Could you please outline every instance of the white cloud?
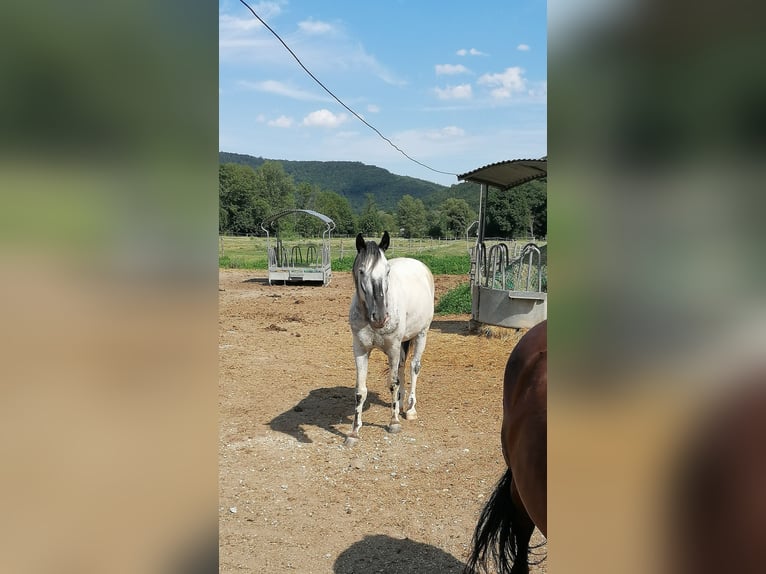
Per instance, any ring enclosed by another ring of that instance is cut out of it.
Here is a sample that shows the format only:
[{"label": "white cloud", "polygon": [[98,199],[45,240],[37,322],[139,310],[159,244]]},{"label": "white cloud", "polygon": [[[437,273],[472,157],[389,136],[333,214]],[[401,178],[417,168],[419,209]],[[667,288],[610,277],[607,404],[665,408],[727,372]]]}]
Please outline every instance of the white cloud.
[{"label": "white cloud", "polygon": [[273,120],[268,121],[267,124],[272,127],[285,128],[289,128],[293,126],[294,122],[293,118],[282,115],[277,118]]},{"label": "white cloud", "polygon": [[334,31],[334,27],[330,24],[325,22],[312,20],[307,20],[299,23],[299,28],[303,31],[309,34],[326,34]]},{"label": "white cloud", "polygon": [[254,6],[254,11],[263,18],[272,18],[278,16],[282,12],[281,5],[287,3],[283,0],[277,1],[263,1]]},{"label": "white cloud", "polygon": [[335,69],[341,69],[360,70],[371,73],[389,85],[400,86],[404,86],[407,82],[399,77],[377,61],[375,57],[367,53],[361,44],[348,47],[342,47],[332,54],[329,54],[327,62],[331,62]]},{"label": "white cloud", "polygon": [[[310,19],[305,19],[297,24],[294,30],[283,34],[284,39],[300,56],[304,64],[314,73],[323,78],[327,78],[329,74],[352,74],[361,73],[373,75],[390,85],[403,86],[407,82],[378,61],[375,56],[366,51],[362,39],[349,35],[342,24]],[[296,63],[260,22],[248,13],[240,18],[219,11],[219,61],[223,64],[243,62],[250,64],[257,62],[272,69],[285,69],[294,72]],[[255,9],[269,24],[288,2],[282,0],[261,3]],[[270,7],[266,14],[260,11],[261,6]]]},{"label": "white cloud", "polygon": [[444,64],[437,64],[435,67],[435,71],[437,75],[452,75],[465,73],[469,73],[469,71],[466,67],[462,65]]},{"label": "white cloud", "polygon": [[263,25],[255,18],[240,18],[221,13],[219,16],[219,49],[224,51],[228,50],[245,48],[257,46],[259,42],[259,32],[258,27]]},{"label": "white cloud", "polygon": [[257,20],[251,19],[245,19],[236,17],[226,14],[219,13],[219,17],[218,21],[219,25],[219,31],[228,30],[246,30],[254,26],[253,22],[260,24]]},{"label": "white cloud", "polygon": [[273,80],[268,80],[259,82],[240,81],[239,85],[247,89],[284,96],[293,99],[303,101],[328,101],[328,98],[289,86],[281,82]]},{"label": "white cloud", "polygon": [[380,111],[380,107],[377,105],[373,104],[369,104],[367,107],[367,111],[371,113],[379,113]]},{"label": "white cloud", "polygon": [[[264,36],[263,32],[267,32],[260,21],[247,12],[245,16],[239,17],[224,13],[219,13],[219,47],[226,49],[258,46],[255,36]],[[267,1],[254,5],[254,11],[267,21],[271,20],[281,13],[281,3]]]},{"label": "white cloud", "polygon": [[471,49],[460,49],[455,53],[459,56],[464,56],[468,55],[475,56],[481,56],[486,55],[486,54],[474,48],[469,48]]},{"label": "white cloud", "polygon": [[430,139],[438,140],[450,138],[461,137],[465,135],[465,130],[456,126],[447,126],[439,130],[426,132],[426,136]]},{"label": "white cloud", "polygon": [[246,18],[241,18],[222,13],[219,17],[219,32],[240,33],[245,32],[262,27],[262,24],[256,19],[252,17]]},{"label": "white cloud", "polygon": [[490,93],[496,99],[505,99],[509,98],[515,93],[522,93],[527,91],[526,80],[523,76],[524,69],[518,67],[509,67],[503,73],[489,74],[485,74],[478,79],[477,83],[492,88]]},{"label": "white cloud", "polygon": [[445,88],[434,88],[438,98],[443,100],[456,99],[470,99],[472,96],[472,88],[470,84],[463,84],[456,86],[449,86]]},{"label": "white cloud", "polygon": [[[433,147],[427,153],[428,146],[434,145],[443,146],[456,145],[463,140],[466,135],[465,129],[455,126],[446,126],[446,127],[434,129],[419,129],[409,130],[396,134],[396,138],[397,142],[412,150],[420,156],[424,156],[433,154]],[[438,157],[438,153],[434,156]]]},{"label": "white cloud", "polygon": [[521,43],[523,44],[519,44],[516,49],[519,51],[528,51],[531,49],[529,45],[525,44]]},{"label": "white cloud", "polygon": [[321,109],[310,113],[303,119],[302,125],[310,127],[320,127],[335,128],[347,121],[348,117],[346,114],[334,114],[326,109]]}]

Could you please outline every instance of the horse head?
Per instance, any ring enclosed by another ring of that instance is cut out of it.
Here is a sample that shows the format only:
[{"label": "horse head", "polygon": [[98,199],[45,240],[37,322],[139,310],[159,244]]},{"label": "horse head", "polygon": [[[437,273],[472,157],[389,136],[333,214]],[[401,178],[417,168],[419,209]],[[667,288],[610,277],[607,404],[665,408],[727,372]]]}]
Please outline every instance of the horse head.
[{"label": "horse head", "polygon": [[361,233],[357,235],[356,242],[357,254],[353,267],[353,275],[359,304],[365,309],[367,318],[373,328],[380,329],[389,321],[388,302],[388,282],[389,266],[384,253],[390,245],[390,235],[385,231],[379,245],[372,241],[365,242]]}]

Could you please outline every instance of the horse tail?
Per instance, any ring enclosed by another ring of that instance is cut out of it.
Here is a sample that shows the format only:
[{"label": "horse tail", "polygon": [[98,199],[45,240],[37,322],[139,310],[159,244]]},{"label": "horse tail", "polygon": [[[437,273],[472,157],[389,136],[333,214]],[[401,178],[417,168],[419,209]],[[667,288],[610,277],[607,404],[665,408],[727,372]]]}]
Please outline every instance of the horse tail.
[{"label": "horse tail", "polygon": [[509,573],[516,558],[518,546],[513,527],[515,521],[516,509],[512,499],[511,488],[513,477],[511,469],[508,469],[498,483],[493,493],[487,502],[479,518],[472,540],[472,551],[462,574],[476,574],[481,571],[487,572],[488,557],[496,564],[498,574]]},{"label": "horse tail", "polygon": [[401,341],[401,344],[400,361],[405,362],[408,354],[411,342],[411,340]]}]

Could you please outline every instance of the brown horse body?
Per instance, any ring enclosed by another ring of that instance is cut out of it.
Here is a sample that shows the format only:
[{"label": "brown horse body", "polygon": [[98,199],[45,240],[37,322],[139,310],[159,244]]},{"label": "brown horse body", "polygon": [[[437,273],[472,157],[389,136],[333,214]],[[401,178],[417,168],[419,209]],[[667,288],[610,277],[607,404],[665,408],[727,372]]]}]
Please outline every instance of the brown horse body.
[{"label": "brown horse body", "polygon": [[671,490],[673,540],[671,570],[674,574],[717,574],[723,572],[735,572],[739,574],[753,574],[766,572],[766,372],[758,371],[753,374],[728,383],[725,396],[719,396],[714,406],[683,445],[684,451],[679,455]]},{"label": "brown horse body", "polygon": [[473,549],[464,573],[475,574],[480,566],[486,568],[487,559],[492,557],[499,573],[522,574],[528,572],[529,542],[535,526],[547,535],[547,361],[547,321],[543,321],[525,334],[513,350],[507,362],[504,377],[503,408],[503,421],[501,435],[502,450],[508,468],[482,512],[473,537]]}]

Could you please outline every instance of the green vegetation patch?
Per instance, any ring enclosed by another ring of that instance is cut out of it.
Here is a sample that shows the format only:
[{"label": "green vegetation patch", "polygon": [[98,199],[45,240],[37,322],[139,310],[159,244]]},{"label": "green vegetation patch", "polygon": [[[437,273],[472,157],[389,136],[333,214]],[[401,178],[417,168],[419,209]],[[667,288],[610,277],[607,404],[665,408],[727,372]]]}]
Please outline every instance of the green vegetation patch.
[{"label": "green vegetation patch", "polygon": [[251,257],[239,255],[219,255],[219,268],[236,269],[268,269],[265,259],[263,260],[258,260]]},{"label": "green vegetation patch", "polygon": [[468,274],[470,270],[470,260],[468,255],[442,255],[419,254],[410,256],[421,261],[428,266],[432,273],[436,275],[455,275]]},{"label": "green vegetation patch", "polygon": [[435,312],[440,315],[453,314],[471,314],[471,291],[470,284],[466,282],[451,290],[444,294],[439,300],[435,307]]},{"label": "green vegetation patch", "polygon": [[[435,275],[467,275],[470,269],[470,261],[467,255],[462,256],[442,255],[420,254],[409,254],[405,256],[422,261],[431,271]],[[354,252],[354,256],[347,256],[332,260],[332,269],[336,271],[352,271],[354,259],[356,254]]]}]

